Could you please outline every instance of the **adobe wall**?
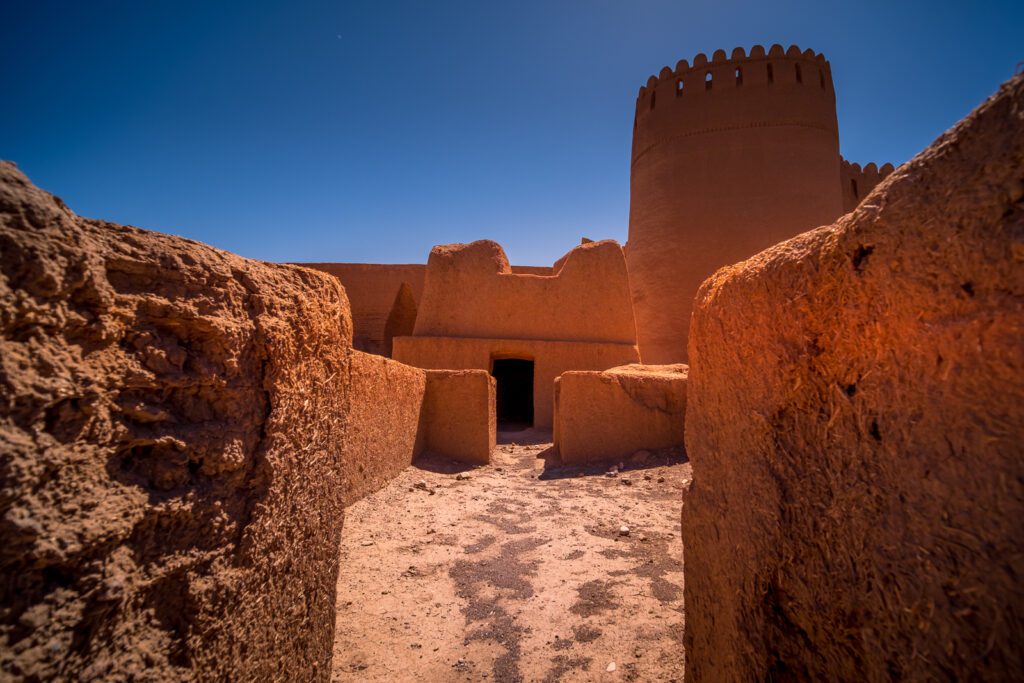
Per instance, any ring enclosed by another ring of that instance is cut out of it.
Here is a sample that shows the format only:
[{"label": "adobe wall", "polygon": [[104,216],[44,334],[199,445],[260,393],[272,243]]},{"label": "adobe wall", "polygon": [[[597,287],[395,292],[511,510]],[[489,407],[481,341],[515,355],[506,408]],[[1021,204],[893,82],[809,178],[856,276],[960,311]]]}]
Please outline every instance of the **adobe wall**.
[{"label": "adobe wall", "polygon": [[[332,274],[342,282],[351,303],[354,332],[354,347],[360,351],[389,356],[391,336],[386,329],[404,282],[407,286],[405,309],[408,318],[409,304],[408,294],[411,294],[412,318],[414,323],[418,303],[422,297],[425,272],[426,267],[422,264],[305,263],[297,264]],[[404,328],[397,331],[406,334],[411,333],[411,328],[407,332]]]},{"label": "adobe wall", "polygon": [[428,426],[426,432],[427,448],[433,452],[440,453],[459,461],[478,464],[488,464],[496,444],[495,381],[485,370],[431,370],[426,372],[426,400],[424,406],[424,422]]},{"label": "adobe wall", "polygon": [[698,292],[691,336],[686,442],[694,479],[683,505],[687,680],[1021,680],[1024,672],[1024,419],[1024,76],[1017,76],[961,123],[891,175],[851,214],[716,273]]},{"label": "adobe wall", "polygon": [[860,164],[851,163],[842,158],[840,173],[844,213],[850,212],[883,180],[895,170],[892,164],[886,163],[879,167],[872,162],[861,168]]},{"label": "adobe wall", "polygon": [[554,444],[563,462],[576,464],[623,458],[643,449],[653,450],[683,445],[685,424],[687,365],[679,364],[666,366],[627,365],[601,372],[568,371],[555,380]]},{"label": "adobe wall", "polygon": [[513,272],[501,247],[492,241],[483,240],[469,244],[435,246],[429,257],[423,295],[414,333],[418,337],[469,337],[499,339],[534,339],[635,344],[636,328],[629,296],[629,282],[622,249],[613,241],[594,242],[578,246],[570,252],[561,268],[550,277]]},{"label": "adobe wall", "polygon": [[641,356],[646,364],[684,362],[692,301],[701,282],[720,267],[748,257],[781,240],[836,219],[843,213],[835,97],[829,63],[820,54],[775,45],[767,52],[757,45],[748,54],[738,47],[729,55],[718,49],[710,61],[701,53],[690,65],[686,59],[650,78],[637,97],[633,140],[628,251],[627,255]]},{"label": "adobe wall", "polygon": [[412,463],[425,447],[425,431],[420,427],[427,381],[424,371],[375,355],[354,351],[349,370],[350,407],[346,437],[344,465],[344,502],[348,505],[379,489]]},{"label": "adobe wall", "polygon": [[0,448],[2,454],[0,516],[0,670],[14,680],[328,680],[334,632],[334,599],[343,513],[342,470],[351,325],[345,293],[336,280],[310,270],[248,260],[188,240],[75,216],[60,200],[34,187],[11,163],[0,163]]},{"label": "adobe wall", "polygon": [[493,358],[522,358],[534,360],[534,427],[550,430],[553,424],[554,398],[554,379],[568,370],[602,370],[621,365],[638,362],[639,355],[634,344],[565,342],[516,339],[487,339],[444,337],[425,337],[413,336],[394,339],[394,352],[396,360],[421,368],[434,369],[479,369],[491,372]]},{"label": "adobe wall", "polygon": [[[422,264],[305,263],[295,264],[329,273],[340,279],[345,287],[352,311],[353,327],[353,346],[358,350],[388,357],[392,356],[392,339],[397,336],[412,335],[422,296],[426,266]],[[551,266],[512,266],[512,273],[549,276],[553,274]]]}]

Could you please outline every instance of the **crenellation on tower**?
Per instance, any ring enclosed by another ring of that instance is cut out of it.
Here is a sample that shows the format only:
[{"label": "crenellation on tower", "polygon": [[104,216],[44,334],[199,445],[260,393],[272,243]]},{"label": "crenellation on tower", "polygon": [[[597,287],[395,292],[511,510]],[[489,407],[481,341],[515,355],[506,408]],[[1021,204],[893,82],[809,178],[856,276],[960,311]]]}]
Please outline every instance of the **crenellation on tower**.
[{"label": "crenellation on tower", "polygon": [[631,166],[631,196],[628,259],[642,358],[647,364],[685,361],[690,309],[699,284],[721,266],[740,261],[777,242],[838,218],[847,203],[841,176],[835,93],[830,64],[824,55],[798,45],[720,49],[678,61],[674,70],[665,66],[639,89],[636,101]]},{"label": "crenellation on tower", "polygon": [[674,70],[666,66],[639,90],[636,102],[633,147],[633,161],[662,140],[725,128],[795,125],[821,129],[838,137],[835,115],[835,98],[830,67],[822,55],[792,45],[787,52],[778,44],[766,52],[763,46],[755,45],[748,54],[742,47],[734,48],[728,58],[724,49],[714,52],[710,61],[704,53],[695,55],[692,65],[685,59],[678,62]]}]

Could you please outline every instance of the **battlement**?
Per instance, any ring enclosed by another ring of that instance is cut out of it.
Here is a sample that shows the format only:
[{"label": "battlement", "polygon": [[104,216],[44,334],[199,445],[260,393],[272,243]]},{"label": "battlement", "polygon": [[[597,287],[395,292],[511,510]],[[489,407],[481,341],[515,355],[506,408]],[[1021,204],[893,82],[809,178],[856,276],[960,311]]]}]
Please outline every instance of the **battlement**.
[{"label": "battlement", "polygon": [[[638,110],[644,102],[652,109],[651,95],[655,93],[660,85],[670,81],[676,88],[676,94],[681,96],[701,92],[709,92],[724,86],[738,87],[749,84],[783,84],[787,83],[816,85],[825,90],[832,89],[830,65],[823,55],[810,49],[802,50],[794,44],[787,49],[775,43],[767,52],[762,45],[752,46],[749,56],[742,47],[733,48],[729,57],[723,49],[715,50],[710,61],[704,53],[696,54],[692,65],[685,59],[678,61],[674,70],[667,66],[662,68],[658,75],[650,76],[646,84],[640,87],[637,99]],[[793,65],[791,69],[774,69],[775,63]],[[750,74],[744,73],[747,65],[766,67],[761,69],[752,69]],[[772,65],[772,70],[766,69],[767,65]]]},{"label": "battlement", "polygon": [[844,212],[852,211],[878,184],[894,171],[894,166],[890,163],[886,163],[879,167],[874,162],[866,164],[863,168],[857,163],[852,163],[842,158],[841,163],[840,174],[843,196],[843,208]]},{"label": "battlement", "polygon": [[786,49],[777,43],[767,50],[762,45],[754,45],[748,52],[741,47],[734,48],[729,55],[719,48],[709,59],[703,52],[695,56],[692,63],[681,59],[673,69],[666,66],[638,90],[634,121],[634,161],[653,144],[667,137],[740,128],[780,125],[795,125],[824,130],[837,140],[838,134],[835,112],[835,95],[830,65],[822,54],[793,45]]}]

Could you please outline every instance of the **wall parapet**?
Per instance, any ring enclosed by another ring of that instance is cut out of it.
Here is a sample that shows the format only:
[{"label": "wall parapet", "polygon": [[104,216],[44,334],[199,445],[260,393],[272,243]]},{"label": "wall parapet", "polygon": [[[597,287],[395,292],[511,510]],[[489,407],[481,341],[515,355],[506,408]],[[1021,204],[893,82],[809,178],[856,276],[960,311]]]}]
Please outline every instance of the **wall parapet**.
[{"label": "wall parapet", "polygon": [[[748,84],[745,73],[741,73],[739,79],[728,79],[716,80],[722,66],[742,69],[749,64],[785,63],[801,66],[805,64],[812,64],[818,67],[819,71],[806,73],[801,69],[799,75],[794,67],[791,74],[773,72],[769,75],[766,69],[762,80],[755,81],[767,85],[790,82],[802,84],[817,85],[822,89],[832,88],[830,66],[824,55],[809,49],[801,50],[795,44],[784,50],[780,44],[774,44],[767,52],[762,45],[754,45],[748,55],[742,46],[734,48],[729,56],[721,49],[715,51],[710,61],[704,53],[698,53],[691,64],[685,59],[679,60],[674,69],[664,66],[657,75],[651,75],[645,84],[640,87],[637,99],[638,104],[657,90],[658,86],[666,82],[674,82],[680,95],[704,91],[712,91],[721,84],[737,87]],[[696,75],[700,87],[689,89],[691,84],[686,78]],[[707,74],[710,70],[712,75],[711,87],[707,87]],[[816,80],[807,77],[818,76]],[[682,80],[682,88],[678,87]]]},{"label": "wall parapet", "polygon": [[840,171],[843,197],[843,210],[847,213],[853,210],[883,180],[895,170],[893,164],[885,163],[879,166],[872,162],[862,166],[856,162],[852,163],[842,158]]},{"label": "wall parapet", "polygon": [[822,54],[792,44],[787,50],[777,43],[767,50],[762,45],[754,45],[748,53],[743,47],[734,48],[729,55],[723,50],[716,50],[710,59],[703,53],[697,54],[692,63],[685,59],[679,61],[674,68],[665,67],[639,88],[635,106],[633,160],[660,140],[679,136],[754,126],[795,125],[821,129],[838,142],[838,127],[835,115],[835,95],[830,65]]}]

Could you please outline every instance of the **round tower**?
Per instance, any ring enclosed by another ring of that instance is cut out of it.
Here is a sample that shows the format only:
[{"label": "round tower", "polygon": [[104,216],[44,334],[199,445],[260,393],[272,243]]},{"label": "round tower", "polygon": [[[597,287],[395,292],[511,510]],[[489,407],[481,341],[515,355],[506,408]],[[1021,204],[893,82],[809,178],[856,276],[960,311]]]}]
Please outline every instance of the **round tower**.
[{"label": "round tower", "polygon": [[831,223],[843,213],[835,97],[829,63],[811,50],[775,45],[768,51],[757,45],[748,54],[736,47],[730,56],[718,49],[710,60],[698,53],[691,66],[686,59],[650,78],[637,97],[632,149],[631,194],[627,256],[642,361],[659,364],[685,360],[691,305],[700,284],[718,268],[744,259],[778,242],[819,225]]}]

